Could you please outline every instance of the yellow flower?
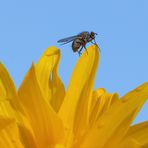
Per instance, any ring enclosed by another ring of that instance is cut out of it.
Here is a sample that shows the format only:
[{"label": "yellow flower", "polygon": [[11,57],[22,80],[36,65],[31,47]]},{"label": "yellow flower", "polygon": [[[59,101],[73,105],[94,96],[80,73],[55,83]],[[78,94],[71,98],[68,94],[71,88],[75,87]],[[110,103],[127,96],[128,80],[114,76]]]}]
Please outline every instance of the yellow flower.
[{"label": "yellow flower", "polygon": [[65,91],[64,86],[58,75],[58,67],[60,56],[60,50],[55,47],[49,47],[42,55],[37,64],[33,63],[30,69],[26,75],[18,91],[17,92],[13,82],[4,66],[0,63],[0,148],[148,148],[148,121],[135,125],[131,125],[132,122],[148,97],[148,82],[131,91],[124,96],[120,98],[117,93],[109,94],[105,89],[101,88],[94,91],[93,88],[96,71],[98,66],[99,56],[98,47],[95,45],[88,47],[88,56],[85,51],[79,59],[75,67],[71,77],[67,91]]}]

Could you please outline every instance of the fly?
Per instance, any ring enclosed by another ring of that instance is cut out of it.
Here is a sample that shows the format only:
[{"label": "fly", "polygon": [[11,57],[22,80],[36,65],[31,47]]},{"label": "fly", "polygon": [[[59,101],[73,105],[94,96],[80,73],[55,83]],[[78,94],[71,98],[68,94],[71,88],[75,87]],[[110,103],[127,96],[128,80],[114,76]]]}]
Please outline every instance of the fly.
[{"label": "fly", "polygon": [[84,47],[87,52],[86,45],[89,41],[90,42],[93,44],[96,44],[97,46],[95,39],[95,35],[97,35],[97,33],[91,32],[90,33],[86,31],[84,32],[83,32],[77,35],[65,38],[58,41],[56,42],[61,43],[63,43],[60,45],[62,45],[72,42],[72,48],[73,52],[78,52],[79,55],[83,54],[81,52]]}]

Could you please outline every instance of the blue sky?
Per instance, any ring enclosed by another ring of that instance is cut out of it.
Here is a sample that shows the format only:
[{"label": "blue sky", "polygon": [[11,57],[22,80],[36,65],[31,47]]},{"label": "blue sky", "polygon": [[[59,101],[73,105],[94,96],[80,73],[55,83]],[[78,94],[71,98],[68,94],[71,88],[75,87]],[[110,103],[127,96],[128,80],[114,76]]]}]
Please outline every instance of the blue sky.
[{"label": "blue sky", "polygon": [[[67,87],[69,79],[77,59],[79,58],[77,54],[73,54],[70,44],[63,46],[59,46],[56,41],[64,37],[70,36],[86,30],[90,31],[94,31],[98,33],[97,40],[101,49],[101,56],[100,63],[95,82],[95,88],[102,87],[106,88],[110,92],[118,92],[121,96],[144,82],[148,81],[148,41],[147,43],[148,35],[148,2],[145,0],[94,0],[89,1],[87,0],[76,0],[72,1],[68,0],[54,1],[48,0],[12,0],[14,1],[6,0],[4,1],[0,1],[0,61],[2,61],[7,68],[13,79],[17,87],[19,86],[31,64],[33,60],[36,62],[46,47],[53,45],[61,48],[61,60],[59,70],[60,75],[66,87]],[[135,123],[146,120],[148,120],[148,103],[146,103],[136,119]]]}]

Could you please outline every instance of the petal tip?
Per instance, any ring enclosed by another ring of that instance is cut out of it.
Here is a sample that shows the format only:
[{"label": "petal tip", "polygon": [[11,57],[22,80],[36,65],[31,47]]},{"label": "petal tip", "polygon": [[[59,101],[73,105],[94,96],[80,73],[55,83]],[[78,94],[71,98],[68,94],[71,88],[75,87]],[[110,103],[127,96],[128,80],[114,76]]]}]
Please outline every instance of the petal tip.
[{"label": "petal tip", "polygon": [[86,49],[87,50],[83,52],[82,56],[89,57],[93,55],[99,55],[99,53],[100,49],[99,49],[98,45],[94,44],[90,46]]},{"label": "petal tip", "polygon": [[60,49],[58,49],[58,48],[54,46],[51,46],[49,47],[45,50],[43,55],[48,56],[52,56],[58,54],[60,54]]}]

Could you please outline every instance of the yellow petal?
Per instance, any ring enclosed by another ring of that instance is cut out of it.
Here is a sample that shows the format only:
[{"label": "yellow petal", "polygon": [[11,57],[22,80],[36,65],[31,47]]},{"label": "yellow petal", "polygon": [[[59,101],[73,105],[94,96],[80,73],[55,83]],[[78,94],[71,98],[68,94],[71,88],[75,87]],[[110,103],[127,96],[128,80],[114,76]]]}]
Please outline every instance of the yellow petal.
[{"label": "yellow petal", "polygon": [[24,148],[24,147],[21,142],[19,138],[19,134],[17,126],[14,120],[12,119],[4,118],[0,116],[0,147],[3,148]]},{"label": "yellow petal", "polygon": [[[58,144],[53,148],[65,148],[65,146],[60,144]],[[49,146],[49,148],[50,148],[50,147]]]},{"label": "yellow petal", "polygon": [[1,100],[3,98],[5,98],[6,94],[6,92],[1,80],[0,78],[0,96]]},{"label": "yellow petal", "polygon": [[51,100],[50,102],[55,111],[58,112],[60,108],[62,103],[63,103],[63,101],[65,94],[65,89],[63,84],[61,80],[58,75],[58,67],[56,66],[53,70],[52,75],[52,79],[49,84],[51,91]]},{"label": "yellow petal", "polygon": [[36,65],[36,71],[37,77],[39,81],[40,85],[44,95],[48,102],[50,101],[52,105],[56,112],[58,111],[65,95],[65,91],[64,86],[58,75],[58,66],[60,58],[60,50],[55,47],[48,47],[45,51]]},{"label": "yellow petal", "polygon": [[20,118],[19,113],[14,110],[11,105],[9,101],[10,100],[7,100],[3,98],[0,100],[0,115],[3,116],[10,118],[12,118],[16,119],[17,122],[21,122],[21,116]]},{"label": "yellow petal", "polygon": [[38,146],[38,142],[35,138],[35,136],[32,129],[30,124],[27,119],[23,116],[21,116],[21,120],[22,118],[21,122],[18,123],[19,132],[20,134],[20,138],[22,143],[25,147],[26,148],[39,148]]},{"label": "yellow petal", "polygon": [[8,100],[1,100],[0,103],[0,116],[3,116],[16,119],[16,121],[18,125],[21,138],[22,143],[23,141],[23,145],[24,145],[28,148],[35,148],[37,147],[35,143],[38,143],[36,142],[35,141],[32,129],[31,128],[29,123],[28,125],[28,122],[23,115],[19,114],[19,112],[15,112],[11,106]]},{"label": "yellow petal", "polygon": [[9,101],[5,99],[1,98],[0,103],[0,115],[7,117],[12,117],[16,118],[16,116],[17,118],[16,113],[12,107]]},{"label": "yellow petal", "polygon": [[[95,124],[98,126],[93,128],[95,129],[90,130],[86,136],[83,142],[82,147],[97,147],[102,148],[106,147],[110,148],[112,146],[110,145],[115,145],[124,137],[128,130],[131,123],[142,106],[145,101],[147,100],[148,96],[148,83],[145,83],[129,93],[123,97],[124,99],[125,100],[121,102],[119,101],[115,102],[109,110],[96,122],[99,122]],[[100,139],[99,143],[98,140],[98,139]]]},{"label": "yellow petal", "polygon": [[92,109],[89,120],[90,124],[91,127],[104,113],[111,107],[111,105],[117,101],[119,101],[119,99],[118,94],[114,93],[115,94],[110,94],[104,91],[101,90],[103,89],[99,89],[95,91],[92,99],[95,100],[96,100],[96,101]]},{"label": "yellow petal", "polygon": [[130,137],[138,141],[141,145],[145,147],[145,148],[148,147],[148,121],[144,122],[133,126],[132,127],[131,126],[127,134],[127,137]]},{"label": "yellow petal", "polygon": [[19,103],[19,101],[16,90],[14,84],[5,67],[0,63],[0,115],[11,118],[15,118],[18,123],[20,123],[22,122],[24,125],[25,123],[23,123],[20,115],[20,112],[18,111],[22,111],[22,109]]},{"label": "yellow petal", "polygon": [[17,95],[15,87],[13,82],[10,76],[9,75],[9,74],[1,62],[0,65],[0,80],[1,86],[0,88],[2,88],[3,93],[4,94],[0,96],[4,97],[2,98],[9,99],[12,104],[13,107],[16,107],[16,103],[15,100],[14,100]]},{"label": "yellow petal", "polygon": [[63,103],[59,112],[59,114],[62,119],[64,124],[67,129],[72,129],[76,132],[75,133],[84,129],[88,121],[88,112],[90,104],[90,99],[92,94],[94,81],[96,72],[98,65],[99,54],[98,49],[96,45],[92,45],[94,46],[90,46],[87,50],[88,52],[88,55],[85,51],[79,59],[75,67],[71,77],[67,92]]},{"label": "yellow petal", "polygon": [[[14,118],[16,121],[21,130],[25,130],[26,132],[28,129],[28,133],[26,134],[26,138],[28,134],[31,140],[31,137],[33,137],[32,129],[31,128],[24,116],[24,111],[19,101],[17,93],[13,82],[9,74],[4,66],[0,63],[0,115],[11,118]],[[33,145],[34,144],[30,145],[33,146]],[[24,134],[25,136],[25,133]]]},{"label": "yellow petal", "polygon": [[144,147],[134,139],[131,139],[127,138],[127,139],[123,141],[118,145],[114,147],[114,146],[111,148],[146,148],[148,147]]},{"label": "yellow petal", "polygon": [[90,112],[92,112],[92,110],[94,107],[99,97],[105,93],[107,91],[103,88],[100,88],[94,91],[93,92],[91,101],[91,105]]},{"label": "yellow petal", "polygon": [[49,103],[47,103],[43,97],[42,92],[40,88],[39,84],[37,80],[35,71],[35,67],[33,64],[31,68],[25,78],[18,92],[20,99],[20,100],[24,107],[26,111],[28,116],[27,117],[30,122],[35,135],[36,139],[38,142],[38,146],[43,148],[55,143],[60,143],[63,136],[64,136],[63,131],[62,123],[61,121],[51,107]]},{"label": "yellow petal", "polygon": [[11,106],[15,111],[19,111],[23,113],[23,108],[22,110],[20,103],[19,105],[19,100],[17,94],[15,86],[9,74],[6,69],[3,65],[4,64],[0,63],[0,93],[1,91],[0,95],[1,97],[0,99],[4,101],[8,101]]},{"label": "yellow petal", "polygon": [[148,95],[147,97],[148,93],[148,82],[145,82],[145,83],[141,85],[135,89],[131,91],[121,98],[123,102],[125,102],[131,99],[132,98],[136,100],[136,99],[140,97],[148,99]]}]

